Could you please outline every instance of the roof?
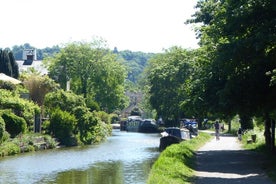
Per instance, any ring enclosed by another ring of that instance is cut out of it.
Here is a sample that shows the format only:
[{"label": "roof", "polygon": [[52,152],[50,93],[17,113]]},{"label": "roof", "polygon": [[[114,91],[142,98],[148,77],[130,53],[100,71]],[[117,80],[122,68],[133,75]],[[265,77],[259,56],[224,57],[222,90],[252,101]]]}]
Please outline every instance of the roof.
[{"label": "roof", "polygon": [[17,84],[21,83],[21,81],[11,77],[3,73],[0,73],[0,80],[13,83],[13,84]]}]

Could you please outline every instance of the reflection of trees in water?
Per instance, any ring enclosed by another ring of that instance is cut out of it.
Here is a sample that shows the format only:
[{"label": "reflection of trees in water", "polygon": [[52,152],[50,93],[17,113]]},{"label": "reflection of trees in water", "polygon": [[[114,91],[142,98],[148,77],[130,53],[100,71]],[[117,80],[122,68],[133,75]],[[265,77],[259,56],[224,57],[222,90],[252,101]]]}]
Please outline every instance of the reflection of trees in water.
[{"label": "reflection of trees in water", "polygon": [[149,159],[142,162],[137,161],[136,163],[128,163],[124,164],[120,161],[114,162],[100,162],[93,164],[90,168],[83,170],[73,170],[62,172],[58,174],[54,183],[61,184],[67,183],[76,184],[91,184],[89,183],[98,184],[111,184],[134,183],[146,183],[147,178],[151,168],[156,158],[154,159]]},{"label": "reflection of trees in water", "polygon": [[72,170],[60,173],[58,175],[55,182],[53,183],[62,184],[66,183],[77,184],[91,184],[89,183],[98,184],[111,184],[109,183],[116,184],[120,184],[124,183],[123,174],[123,167],[122,162],[117,161],[119,162],[100,162],[95,164],[89,168],[84,170]]}]

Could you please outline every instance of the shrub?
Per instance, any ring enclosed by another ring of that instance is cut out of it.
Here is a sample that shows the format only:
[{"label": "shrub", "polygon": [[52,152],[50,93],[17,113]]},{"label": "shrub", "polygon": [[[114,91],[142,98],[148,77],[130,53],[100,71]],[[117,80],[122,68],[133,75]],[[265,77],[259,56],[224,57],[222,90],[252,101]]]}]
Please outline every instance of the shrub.
[{"label": "shrub", "polygon": [[115,113],[111,114],[110,113],[111,123],[115,123],[119,122],[119,118],[118,114],[113,114]]},{"label": "shrub", "polygon": [[45,96],[45,100],[44,103],[45,107],[49,109],[58,108],[68,112],[72,112],[72,110],[76,107],[81,106],[85,106],[85,102],[83,97],[70,92],[66,92],[62,90],[58,90],[58,91],[49,93]]},{"label": "shrub", "polygon": [[27,125],[25,119],[17,116],[11,112],[9,111],[6,111],[2,112],[2,118],[4,119],[6,128],[6,131],[10,133],[11,137],[14,137],[20,133],[22,133],[26,132],[27,128]]},{"label": "shrub", "polygon": [[85,103],[86,101],[86,106],[90,109],[91,113],[93,111],[99,111],[100,109],[100,107],[98,103],[90,98],[86,98]]},{"label": "shrub", "polygon": [[0,103],[1,109],[12,109],[15,115],[16,114],[18,116],[23,117],[29,126],[32,126],[34,122],[34,117],[35,113],[39,113],[40,111],[40,107],[32,102],[28,100],[21,98],[20,99],[19,93],[15,92],[8,91],[6,90],[0,89],[0,94],[1,98],[0,99]]},{"label": "shrub", "polygon": [[15,84],[11,83],[12,82],[7,82],[0,80],[0,87],[1,89],[5,89],[11,91],[15,90],[16,88]]},{"label": "shrub", "polygon": [[20,153],[20,147],[16,144],[12,142],[6,142],[2,144],[1,147],[0,154],[2,157],[5,156],[12,155]]},{"label": "shrub", "polygon": [[0,117],[0,144],[3,140],[5,129],[5,123],[2,117]]},{"label": "shrub", "polygon": [[77,122],[75,116],[65,111],[63,111],[59,109],[55,109],[51,114],[50,121],[50,131],[53,133],[56,138],[58,138],[61,143],[67,146],[71,146],[76,144],[76,140],[74,140],[73,134],[73,130],[75,129]]}]

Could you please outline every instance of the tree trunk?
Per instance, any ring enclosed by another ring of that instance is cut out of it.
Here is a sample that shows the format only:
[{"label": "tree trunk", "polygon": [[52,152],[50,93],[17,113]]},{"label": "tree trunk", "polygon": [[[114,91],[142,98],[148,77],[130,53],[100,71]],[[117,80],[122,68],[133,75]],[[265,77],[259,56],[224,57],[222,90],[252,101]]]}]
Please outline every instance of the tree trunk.
[{"label": "tree trunk", "polygon": [[231,128],[232,123],[231,125],[231,120],[229,120],[228,123],[228,132],[232,132],[231,131],[232,126]]},{"label": "tree trunk", "polygon": [[271,121],[271,126],[272,134],[271,139],[272,137],[271,142],[271,148],[272,152],[275,152],[275,121],[273,118]]},{"label": "tree trunk", "polygon": [[271,139],[272,141],[271,137],[271,133],[270,131],[271,125],[270,118],[266,117],[265,122],[265,130],[264,134],[265,138],[265,143],[268,149],[269,148],[271,147]]}]

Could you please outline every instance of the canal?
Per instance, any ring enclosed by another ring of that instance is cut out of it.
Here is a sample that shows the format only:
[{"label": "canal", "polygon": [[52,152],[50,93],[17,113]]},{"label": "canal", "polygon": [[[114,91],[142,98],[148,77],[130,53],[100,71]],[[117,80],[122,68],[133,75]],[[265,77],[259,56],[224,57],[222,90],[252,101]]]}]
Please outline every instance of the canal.
[{"label": "canal", "polygon": [[152,165],[159,155],[158,147],[159,145],[159,134],[146,134],[138,133],[122,132],[119,130],[113,130],[112,136],[108,138],[105,142],[98,145],[88,146],[83,147],[65,148],[29,153],[23,154],[16,156],[7,157],[0,159],[0,183],[11,184],[35,184],[108,184],[145,184]]}]

